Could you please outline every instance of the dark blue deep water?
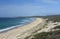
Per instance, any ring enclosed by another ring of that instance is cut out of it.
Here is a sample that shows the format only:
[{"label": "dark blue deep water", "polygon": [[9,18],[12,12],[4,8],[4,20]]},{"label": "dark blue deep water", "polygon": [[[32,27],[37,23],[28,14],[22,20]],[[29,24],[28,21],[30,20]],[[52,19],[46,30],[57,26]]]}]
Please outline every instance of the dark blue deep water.
[{"label": "dark blue deep water", "polygon": [[0,30],[8,28],[14,26],[23,24],[28,22],[32,20],[31,18],[0,18]]}]

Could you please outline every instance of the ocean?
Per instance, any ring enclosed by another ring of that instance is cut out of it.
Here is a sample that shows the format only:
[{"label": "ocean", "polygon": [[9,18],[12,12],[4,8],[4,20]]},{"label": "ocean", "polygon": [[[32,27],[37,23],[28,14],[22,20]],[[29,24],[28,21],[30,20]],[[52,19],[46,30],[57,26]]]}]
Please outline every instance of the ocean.
[{"label": "ocean", "polygon": [[25,24],[34,20],[33,18],[0,18],[0,32],[10,29],[16,27],[18,27],[18,25],[21,26]]}]

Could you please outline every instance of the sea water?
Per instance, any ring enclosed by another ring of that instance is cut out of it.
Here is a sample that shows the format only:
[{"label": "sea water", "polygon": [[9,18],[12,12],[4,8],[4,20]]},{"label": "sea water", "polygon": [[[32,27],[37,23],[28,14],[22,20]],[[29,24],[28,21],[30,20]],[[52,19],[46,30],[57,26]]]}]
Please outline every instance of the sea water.
[{"label": "sea water", "polygon": [[27,23],[28,22],[30,22],[35,19],[31,18],[0,18],[0,32],[10,29],[16,27],[18,27],[18,24],[20,26]]}]

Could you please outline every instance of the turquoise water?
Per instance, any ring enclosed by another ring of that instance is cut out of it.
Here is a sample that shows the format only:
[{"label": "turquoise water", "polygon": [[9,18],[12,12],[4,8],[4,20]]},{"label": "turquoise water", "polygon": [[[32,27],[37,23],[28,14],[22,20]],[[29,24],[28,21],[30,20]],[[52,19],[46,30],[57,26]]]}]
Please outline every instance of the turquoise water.
[{"label": "turquoise water", "polygon": [[16,27],[18,26],[16,25],[21,25],[26,23],[32,21],[32,18],[0,18],[0,30],[13,27],[13,26]]}]

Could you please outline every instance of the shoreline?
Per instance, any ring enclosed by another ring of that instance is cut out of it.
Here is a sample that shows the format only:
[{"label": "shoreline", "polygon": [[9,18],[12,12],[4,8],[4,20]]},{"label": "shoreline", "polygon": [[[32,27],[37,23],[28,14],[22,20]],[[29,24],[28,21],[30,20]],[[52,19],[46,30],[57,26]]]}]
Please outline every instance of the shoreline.
[{"label": "shoreline", "polygon": [[3,33],[0,33],[0,39],[18,39],[16,37],[17,35],[21,35],[22,33],[27,31],[28,30],[33,29],[31,28],[35,27],[43,21],[41,18],[36,18],[36,20],[34,20],[34,21],[27,24],[22,27],[19,27],[8,31]]},{"label": "shoreline", "polygon": [[29,20],[30,21],[23,24],[10,27],[5,29],[1,29],[0,32],[0,33],[4,33],[10,30],[15,29],[19,27],[23,27],[23,26],[28,24],[36,20],[34,17],[33,19]]}]

